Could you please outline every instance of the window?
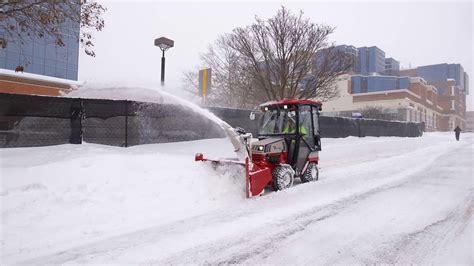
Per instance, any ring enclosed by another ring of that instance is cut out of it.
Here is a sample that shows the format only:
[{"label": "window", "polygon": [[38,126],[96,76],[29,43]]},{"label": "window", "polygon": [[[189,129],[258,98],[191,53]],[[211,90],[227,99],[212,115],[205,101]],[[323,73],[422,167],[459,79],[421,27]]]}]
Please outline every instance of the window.
[{"label": "window", "polygon": [[49,59],[45,59],[45,65],[51,67],[56,67],[56,61],[54,60],[52,60],[48,58]]},{"label": "window", "polygon": [[44,74],[49,76],[54,77],[55,75],[55,67],[45,66],[45,70]]},{"label": "window", "polygon": [[263,135],[268,134],[292,133],[294,133],[296,129],[296,120],[295,111],[276,109],[272,109],[274,110],[269,110],[265,112],[262,122],[262,125],[259,133]]},{"label": "window", "polygon": [[318,112],[317,108],[313,107],[312,109],[313,121],[314,129],[314,133],[315,135],[319,135],[320,134],[319,129],[320,131],[319,126],[319,119]]},{"label": "window", "polygon": [[19,59],[17,58],[15,59],[9,58],[6,59],[6,63],[5,65],[7,69],[13,70],[17,67],[19,63]]},{"label": "window", "polygon": [[67,73],[67,79],[76,80],[77,80],[78,76],[77,70],[75,71],[73,70],[69,70],[68,68]]},{"label": "window", "polygon": [[37,64],[33,63],[31,69],[32,73],[37,74],[44,75],[44,68],[45,70],[44,64]]},{"label": "window", "polygon": [[303,139],[307,142],[310,147],[314,147],[314,135],[312,125],[311,106],[308,106],[304,105],[306,106],[301,106],[299,109],[300,128],[299,129],[300,133],[303,134]]},{"label": "window", "polygon": [[34,44],[33,51],[33,55],[36,57],[43,57],[44,59],[45,53],[45,46],[39,43],[35,42]]},{"label": "window", "polygon": [[66,78],[66,69],[60,68],[56,68],[56,74],[55,76],[59,78]]}]

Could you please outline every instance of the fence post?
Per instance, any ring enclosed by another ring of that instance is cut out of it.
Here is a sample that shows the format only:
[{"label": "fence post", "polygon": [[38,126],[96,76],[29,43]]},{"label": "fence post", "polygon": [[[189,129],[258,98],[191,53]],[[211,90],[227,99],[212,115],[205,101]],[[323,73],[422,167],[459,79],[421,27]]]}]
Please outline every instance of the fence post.
[{"label": "fence post", "polygon": [[72,144],[82,144],[83,130],[82,125],[82,121],[84,117],[84,111],[82,99],[78,98],[80,99],[73,99],[71,104],[70,111],[70,123],[71,127],[70,138],[69,142]]},{"label": "fence post", "polygon": [[125,102],[125,147],[128,147],[128,105],[129,101],[127,99]]}]

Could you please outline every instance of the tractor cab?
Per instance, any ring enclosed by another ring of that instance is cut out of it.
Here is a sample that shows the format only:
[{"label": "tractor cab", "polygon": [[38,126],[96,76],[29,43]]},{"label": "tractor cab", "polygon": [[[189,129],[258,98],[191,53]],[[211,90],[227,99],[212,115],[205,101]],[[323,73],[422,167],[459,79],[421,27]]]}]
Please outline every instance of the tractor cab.
[{"label": "tractor cab", "polygon": [[319,127],[319,116],[321,108],[321,103],[307,100],[281,100],[283,101],[265,103],[260,106],[263,113],[258,136],[259,140],[271,138],[284,138],[288,151],[288,158],[287,163],[293,166],[297,170],[301,170],[305,161],[311,152],[316,152],[321,150],[320,134]]},{"label": "tractor cab", "polygon": [[319,116],[321,109],[321,103],[309,100],[289,99],[269,102],[260,105],[260,109],[263,113],[260,124],[258,137],[259,141],[253,142],[251,149],[251,161],[256,167],[270,170],[272,174],[271,184],[275,190],[280,190],[291,186],[295,177],[299,177],[303,183],[317,180],[319,176],[317,165],[319,160],[318,152],[321,150],[321,146],[319,126]]},{"label": "tractor cab", "polygon": [[[244,161],[221,159],[216,160],[204,158],[202,153],[195,154],[195,161],[206,161],[216,164],[237,164],[245,167],[246,187],[246,196],[250,197],[263,194],[267,186],[271,186],[275,190],[282,190],[292,186],[295,178],[299,178],[302,183],[318,180],[319,176],[318,164],[319,158],[318,152],[321,151],[321,141],[319,127],[319,114],[321,110],[321,103],[309,100],[291,99],[266,102],[260,106],[260,110],[263,114],[260,123],[260,128],[258,134],[258,141],[252,141],[252,134],[240,128],[233,129],[229,126],[226,132],[235,149],[236,153],[243,153]],[[255,114],[251,113],[250,118],[254,120]]]}]

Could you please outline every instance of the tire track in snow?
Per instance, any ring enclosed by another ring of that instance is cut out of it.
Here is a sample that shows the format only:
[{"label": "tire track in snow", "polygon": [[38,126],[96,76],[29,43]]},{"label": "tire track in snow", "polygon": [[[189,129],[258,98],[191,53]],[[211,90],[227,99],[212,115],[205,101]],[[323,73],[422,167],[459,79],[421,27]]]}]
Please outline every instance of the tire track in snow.
[{"label": "tire track in snow", "polygon": [[[160,259],[142,259],[142,261],[148,261],[152,263],[196,263],[196,261],[204,262],[211,256],[215,258],[214,262],[235,263],[244,263],[248,258],[258,256],[268,256],[272,246],[276,247],[280,241],[305,230],[307,226],[328,219],[356,203],[382,191],[395,188],[401,186],[408,181],[405,175],[412,173],[391,173],[402,177],[389,179],[390,185],[379,186],[368,190],[360,191],[330,204],[314,207],[305,212],[277,219],[273,224],[265,223],[242,233],[223,234],[221,238],[214,239],[209,243],[199,244],[195,247],[182,249],[177,251],[167,250],[162,253],[150,254]],[[244,217],[251,220],[255,216],[259,216],[258,209],[264,207],[271,199],[260,201],[250,201],[227,210],[222,210],[162,226],[158,226],[108,239],[95,243],[51,254],[38,258],[22,262],[29,264],[58,264],[71,262],[80,263],[100,260],[110,262],[118,255],[131,249],[139,249],[156,243],[164,239],[174,239],[175,235],[182,236],[188,232],[210,228],[238,220]],[[345,169],[348,174],[361,166],[357,164]],[[384,164],[390,165],[390,160],[395,161],[400,158],[383,158]],[[279,194],[274,193],[274,199],[286,193]],[[432,158],[437,158],[442,155],[444,151]],[[248,238],[253,235],[259,237]],[[341,168],[336,171],[341,173]],[[328,178],[328,183],[333,182]],[[262,227],[266,228],[261,232]],[[268,230],[269,226],[273,230]],[[175,253],[171,256],[166,255]]]},{"label": "tire track in snow", "polygon": [[471,193],[463,199],[463,201],[445,217],[430,224],[420,230],[409,234],[403,237],[398,243],[394,244],[394,250],[396,250],[395,256],[385,256],[387,259],[387,263],[402,264],[406,264],[415,262],[423,264],[434,264],[438,251],[444,247],[461,234],[472,220],[472,209],[474,206],[474,194],[471,188]]},{"label": "tire track in snow", "polygon": [[[151,263],[165,264],[182,263],[191,263],[199,261],[205,264],[238,264],[247,263],[253,259],[263,260],[274,254],[276,248],[283,241],[298,233],[302,232],[308,227],[337,215],[341,212],[349,209],[360,202],[366,200],[375,195],[386,191],[416,184],[427,179],[431,182],[429,174],[421,180],[417,173],[413,173],[409,179],[384,186],[356,195],[323,207],[315,208],[305,213],[266,226],[263,233],[258,230],[247,232],[248,236],[237,238],[230,242],[226,239],[206,245],[186,250],[164,260],[155,261]],[[394,248],[389,246],[386,252],[379,253],[378,257],[381,261],[391,263],[408,263],[419,262],[421,257],[414,253],[410,260],[404,261],[387,256],[397,250],[397,256],[403,256],[413,250],[413,248],[422,243],[435,243],[420,250],[419,254],[426,254],[428,250],[439,248],[447,241],[453,238],[452,232],[459,231],[459,226],[452,226],[461,220],[465,226],[472,217],[472,202],[467,208],[465,202],[469,202],[473,195],[471,187],[469,194],[463,202],[446,217],[426,226],[422,230],[408,234],[402,243],[392,244]],[[404,249],[396,246],[407,246],[406,242],[413,241],[414,237],[422,239]],[[361,258],[361,263],[373,263],[377,261],[365,261]],[[446,233],[433,235],[434,230]],[[329,264],[339,263],[337,258]],[[420,237],[420,235],[428,235],[432,238]],[[426,168],[437,164],[437,160]],[[423,182],[429,185],[429,182]]]}]

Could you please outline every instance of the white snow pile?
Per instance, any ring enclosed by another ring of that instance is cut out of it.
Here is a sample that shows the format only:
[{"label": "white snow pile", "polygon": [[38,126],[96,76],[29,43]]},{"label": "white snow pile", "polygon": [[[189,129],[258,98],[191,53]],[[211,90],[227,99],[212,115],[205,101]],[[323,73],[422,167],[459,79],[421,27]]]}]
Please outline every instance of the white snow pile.
[{"label": "white snow pile", "polygon": [[245,199],[244,186],[244,172],[239,172],[240,166],[235,169],[219,168],[217,172],[209,165],[194,161],[194,153],[201,152],[212,157],[232,156],[232,146],[223,138],[217,142],[212,140],[138,146],[123,148],[90,144],[53,146],[49,147],[0,149],[2,185],[0,193],[2,209],[2,242],[5,257],[12,256],[19,258],[38,249],[43,250],[52,250],[81,244],[145,227],[167,223],[240,202]]},{"label": "white snow pile", "polygon": [[465,211],[472,205],[472,156],[473,134],[463,134],[457,143],[451,133],[428,133],[419,138],[377,137],[333,139],[323,139],[320,166],[320,181],[296,186],[286,190],[251,199],[245,199],[243,186],[244,174],[236,169],[222,168],[215,170],[209,164],[194,161],[194,154],[199,151],[212,158],[233,156],[232,145],[225,139],[213,139],[185,142],[146,145],[123,148],[92,144],[0,149],[0,196],[2,220],[0,265],[24,263],[34,265],[120,263],[161,265],[229,262],[242,260],[251,264],[339,264],[386,263],[397,262],[434,264],[429,256],[440,250],[443,262],[471,263],[472,241],[472,214]]}]

